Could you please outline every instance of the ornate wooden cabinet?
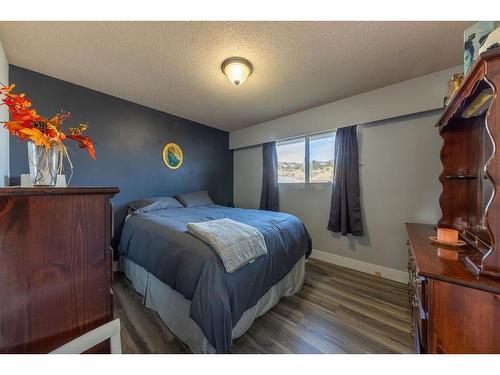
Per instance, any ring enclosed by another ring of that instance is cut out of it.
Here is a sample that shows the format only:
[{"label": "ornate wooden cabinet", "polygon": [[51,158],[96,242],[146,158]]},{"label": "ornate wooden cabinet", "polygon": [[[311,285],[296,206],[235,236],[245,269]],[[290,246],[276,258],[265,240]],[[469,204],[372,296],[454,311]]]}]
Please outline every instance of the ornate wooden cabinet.
[{"label": "ornate wooden cabinet", "polygon": [[410,296],[413,308],[413,327],[417,352],[442,353],[500,353],[500,195],[500,142],[500,47],[481,55],[465,78],[463,83],[446,108],[437,125],[444,142],[440,153],[443,169],[439,179],[443,188],[439,201],[442,212],[438,227],[457,229],[467,246],[457,249],[434,245],[428,238],[436,234],[434,226],[415,224],[407,224],[409,239],[409,254]]},{"label": "ornate wooden cabinet", "polygon": [[409,261],[408,266],[410,278],[409,286],[412,309],[412,333],[415,338],[416,353],[500,353],[500,282],[490,277],[476,277],[465,265],[465,256],[474,254],[476,250],[468,245],[461,249],[459,259],[453,260],[442,254],[453,250],[431,243],[428,237],[436,234],[435,227],[431,225],[406,223],[409,239]]},{"label": "ornate wooden cabinet", "polygon": [[111,270],[111,258],[110,241],[112,226],[112,209],[109,199],[118,192],[117,188],[73,188],[0,188],[0,353],[46,353],[112,319]]}]

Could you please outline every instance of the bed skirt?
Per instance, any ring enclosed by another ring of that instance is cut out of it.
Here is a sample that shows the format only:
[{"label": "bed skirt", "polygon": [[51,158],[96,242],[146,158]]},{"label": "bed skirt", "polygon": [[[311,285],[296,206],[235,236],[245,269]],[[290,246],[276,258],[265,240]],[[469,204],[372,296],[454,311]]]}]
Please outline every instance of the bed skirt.
[{"label": "bed skirt", "polygon": [[[199,327],[189,316],[191,302],[147,271],[141,266],[122,256],[120,260],[121,267],[127,277],[131,282],[135,290],[144,296],[143,302],[145,306],[157,312],[162,320],[175,336],[188,345],[193,353],[215,353],[216,351],[210,344]],[[305,273],[305,257],[302,257],[285,277],[271,287],[265,295],[260,298],[255,306],[246,310],[231,332],[233,340],[244,334],[250,327],[255,319],[270,310],[284,296],[290,296],[299,291],[303,285]]]}]

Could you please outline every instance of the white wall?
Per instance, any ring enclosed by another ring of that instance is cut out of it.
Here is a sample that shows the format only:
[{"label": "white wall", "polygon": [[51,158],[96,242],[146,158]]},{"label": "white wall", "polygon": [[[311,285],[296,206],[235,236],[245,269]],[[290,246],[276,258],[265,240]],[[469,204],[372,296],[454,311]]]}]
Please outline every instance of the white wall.
[{"label": "white wall", "polygon": [[230,133],[230,149],[236,149],[256,145],[275,140],[330,130],[354,124],[364,124],[391,118],[443,108],[443,99],[447,91],[447,82],[454,73],[463,71],[461,65],[410,80],[330,103],[239,130]]},{"label": "white wall", "polygon": [[[349,259],[360,265],[367,263],[388,271],[406,271],[407,255],[405,222],[436,223],[440,215],[439,198],[441,187],[438,178],[441,168],[439,156],[442,140],[434,126],[442,110],[431,104],[431,110],[363,124],[359,131],[360,158],[361,200],[365,235],[360,237],[345,237],[334,234],[327,230],[332,185],[302,185],[280,184],[280,209],[295,215],[304,221],[313,238],[313,248],[337,259]],[[259,139],[271,140],[270,135],[283,134],[289,122],[295,133],[304,134],[319,131],[315,123],[330,124],[328,129],[335,129],[339,111],[343,113],[342,122],[346,113],[356,113],[357,118],[373,118],[372,106],[357,107],[358,99],[354,97],[347,101],[343,101],[343,108],[333,103],[245,129],[246,141],[241,130],[230,134],[239,133],[233,138],[234,144],[250,144]],[[234,150],[234,201],[236,206],[248,208],[259,208],[262,174],[262,147],[258,145]],[[415,91],[426,97],[426,81],[433,93],[437,85],[426,78],[405,82],[405,90],[411,90],[411,82],[416,83]],[[447,81],[452,73],[462,69],[458,67],[433,74],[439,80],[444,96]],[[374,101],[380,104],[385,97],[394,97],[394,93],[389,90],[382,90]]]},{"label": "white wall", "polygon": [[[314,249],[328,253],[402,271],[406,270],[407,256],[405,222],[415,222],[436,223],[440,215],[439,198],[441,187],[438,178],[441,168],[439,157],[441,140],[434,125],[441,111],[433,111],[361,126],[360,133],[360,162],[361,200],[365,235],[360,237],[345,237],[332,233],[326,229],[328,221],[331,197],[331,184],[304,185],[280,184],[280,210],[296,215],[303,220],[312,237]],[[234,150],[234,201],[236,206],[247,208],[258,208],[260,200],[262,173],[262,146]]]},{"label": "white wall", "polygon": [[[8,133],[3,126],[0,126],[0,187],[5,186],[5,182],[6,182],[9,175],[9,139]],[[0,83],[7,85],[9,83],[8,74],[8,63],[5,56],[2,45],[0,40]],[[7,121],[9,117],[7,107],[1,104],[0,109],[0,121]]]}]

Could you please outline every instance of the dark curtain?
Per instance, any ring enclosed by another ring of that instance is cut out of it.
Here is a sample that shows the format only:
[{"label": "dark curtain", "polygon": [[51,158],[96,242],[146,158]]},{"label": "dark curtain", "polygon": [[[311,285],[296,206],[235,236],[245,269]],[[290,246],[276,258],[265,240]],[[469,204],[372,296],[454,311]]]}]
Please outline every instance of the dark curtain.
[{"label": "dark curtain", "polygon": [[331,206],[328,230],[344,235],[351,234],[357,236],[363,235],[363,231],[360,200],[359,175],[358,149],[357,132],[357,126],[351,126],[338,129],[336,133],[334,158],[335,172],[331,201]]},{"label": "dark curtain", "polygon": [[269,142],[264,144],[263,145],[263,176],[261,197],[260,206],[260,210],[279,211],[278,173],[278,164],[276,146],[276,142]]}]

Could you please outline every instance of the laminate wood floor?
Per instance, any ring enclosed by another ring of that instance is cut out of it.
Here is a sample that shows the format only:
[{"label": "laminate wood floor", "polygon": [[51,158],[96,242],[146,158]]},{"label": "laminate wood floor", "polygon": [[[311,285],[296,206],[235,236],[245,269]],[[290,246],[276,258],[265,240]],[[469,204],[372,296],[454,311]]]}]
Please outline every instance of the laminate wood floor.
[{"label": "laminate wood floor", "polygon": [[[252,326],[244,335],[233,342],[232,353],[414,353],[413,340],[410,336],[411,317],[406,285],[319,261],[311,259],[306,264],[306,274],[304,286],[296,295],[282,298],[274,308],[256,320]],[[122,348],[124,353],[190,353],[189,348],[176,338],[162,322],[156,313],[142,305],[142,296],[134,290],[128,280],[120,273],[113,282],[115,316],[121,318],[122,328]]]}]

